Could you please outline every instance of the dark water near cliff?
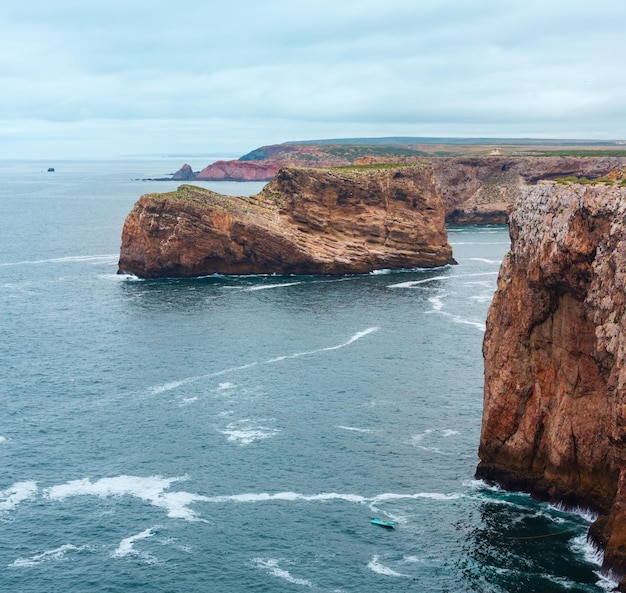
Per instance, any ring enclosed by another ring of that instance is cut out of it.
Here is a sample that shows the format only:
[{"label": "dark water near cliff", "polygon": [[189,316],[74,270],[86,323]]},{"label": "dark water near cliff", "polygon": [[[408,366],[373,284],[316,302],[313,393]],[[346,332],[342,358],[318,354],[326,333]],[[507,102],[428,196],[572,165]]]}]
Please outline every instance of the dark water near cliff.
[{"label": "dark water near cliff", "polygon": [[[584,539],[589,518],[534,503],[527,496],[492,490],[473,480],[480,428],[482,377],[481,345],[486,311],[494,289],[499,261],[509,247],[506,228],[452,229],[449,236],[460,265],[443,269],[340,277],[214,277],[194,280],[144,281],[115,275],[122,221],[140,193],[173,189],[177,183],[133,182],[134,178],[162,176],[178,168],[181,162],[161,162],[55,163],[56,173],[44,173],[49,163],[0,163],[0,336],[0,591],[29,593],[68,592],[424,591],[557,592],[600,591],[609,587]],[[263,184],[205,184],[224,193],[254,194]],[[390,517],[399,523],[393,532],[369,524],[372,516]]]}]

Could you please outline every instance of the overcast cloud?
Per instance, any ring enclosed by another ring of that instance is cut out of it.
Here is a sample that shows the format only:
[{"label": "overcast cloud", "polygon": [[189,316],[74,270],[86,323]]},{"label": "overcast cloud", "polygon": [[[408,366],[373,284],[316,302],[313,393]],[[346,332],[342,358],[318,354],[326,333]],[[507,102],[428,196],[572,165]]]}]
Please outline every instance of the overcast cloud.
[{"label": "overcast cloud", "polygon": [[114,157],[119,155],[188,153],[241,154],[260,145],[299,139],[388,135],[503,136],[626,139],[626,77],[622,68],[626,35],[626,4],[621,0],[572,1],[552,0],[384,0],[311,0],[300,3],[284,0],[196,1],[94,0],[23,0],[4,7],[0,19],[0,158]]}]

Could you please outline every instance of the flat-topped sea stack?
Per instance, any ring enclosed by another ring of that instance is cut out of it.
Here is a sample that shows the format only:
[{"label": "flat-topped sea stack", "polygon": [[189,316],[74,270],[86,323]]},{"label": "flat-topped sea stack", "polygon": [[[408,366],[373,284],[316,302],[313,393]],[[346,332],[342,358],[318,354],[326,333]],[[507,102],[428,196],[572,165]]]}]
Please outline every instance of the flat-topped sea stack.
[{"label": "flat-topped sea stack", "polygon": [[589,532],[596,544],[605,549],[605,569],[614,571],[620,578],[626,571],[626,187],[595,185],[541,183],[525,190],[509,218],[512,247],[501,267],[496,294],[489,311],[484,342],[485,374],[484,409],[477,476],[513,489],[527,490],[542,499],[590,508],[601,514]]},{"label": "flat-topped sea stack", "polygon": [[436,189],[431,165],[416,164],[407,166],[388,165],[329,169],[283,168],[259,195],[248,197],[225,196],[200,188],[186,185],[171,193],[143,195],[127,217],[123,228],[119,270],[147,278],[200,276],[214,274],[329,274],[366,273],[374,270],[440,266],[453,263],[452,250],[447,241],[443,205]]}]

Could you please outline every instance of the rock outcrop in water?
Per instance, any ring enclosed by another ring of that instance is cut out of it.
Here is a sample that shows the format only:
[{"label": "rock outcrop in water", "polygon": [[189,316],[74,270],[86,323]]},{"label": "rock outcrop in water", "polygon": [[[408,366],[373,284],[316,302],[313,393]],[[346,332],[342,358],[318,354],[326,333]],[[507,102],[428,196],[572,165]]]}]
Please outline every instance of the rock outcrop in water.
[{"label": "rock outcrop in water", "polygon": [[485,371],[484,409],[477,476],[511,488],[529,491],[541,499],[557,500],[590,508],[602,513],[589,532],[595,542],[605,550],[605,567],[622,576],[626,571],[626,187],[543,184],[527,189],[509,219],[512,247],[501,268],[497,290],[489,312],[484,343]]},{"label": "rock outcrop in water", "polygon": [[284,168],[259,195],[244,198],[225,196],[193,186],[181,186],[176,192],[142,196],[126,219],[123,230],[119,269],[143,277],[173,277],[206,275],[215,273],[234,274],[266,273],[289,274],[330,274],[363,273],[382,268],[434,267],[453,263],[451,248],[447,241],[442,202],[436,190],[431,166],[426,165],[397,167],[336,170]]}]

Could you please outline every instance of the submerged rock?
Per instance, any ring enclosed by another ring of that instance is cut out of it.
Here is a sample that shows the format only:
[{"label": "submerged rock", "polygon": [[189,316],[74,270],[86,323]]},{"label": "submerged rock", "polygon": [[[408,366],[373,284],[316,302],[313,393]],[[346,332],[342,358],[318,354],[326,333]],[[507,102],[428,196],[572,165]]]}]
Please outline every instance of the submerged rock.
[{"label": "submerged rock", "polygon": [[244,198],[227,196],[192,186],[182,186],[174,193],[143,195],[126,219],[123,230],[119,269],[143,277],[199,276],[216,273],[231,274],[275,273],[280,274],[330,274],[363,273],[382,268],[434,267],[453,263],[451,248],[447,241],[443,205],[435,187],[432,170],[429,165],[381,168],[317,169],[284,168],[259,195]]},{"label": "submerged rock", "polygon": [[511,249],[501,268],[496,293],[488,315],[484,344],[485,370],[484,407],[477,476],[511,488],[529,491],[541,499],[562,501],[568,505],[588,507],[602,514],[589,531],[594,541],[605,550],[604,568],[626,575],[626,187],[567,185],[543,183],[524,191],[510,218]]}]

